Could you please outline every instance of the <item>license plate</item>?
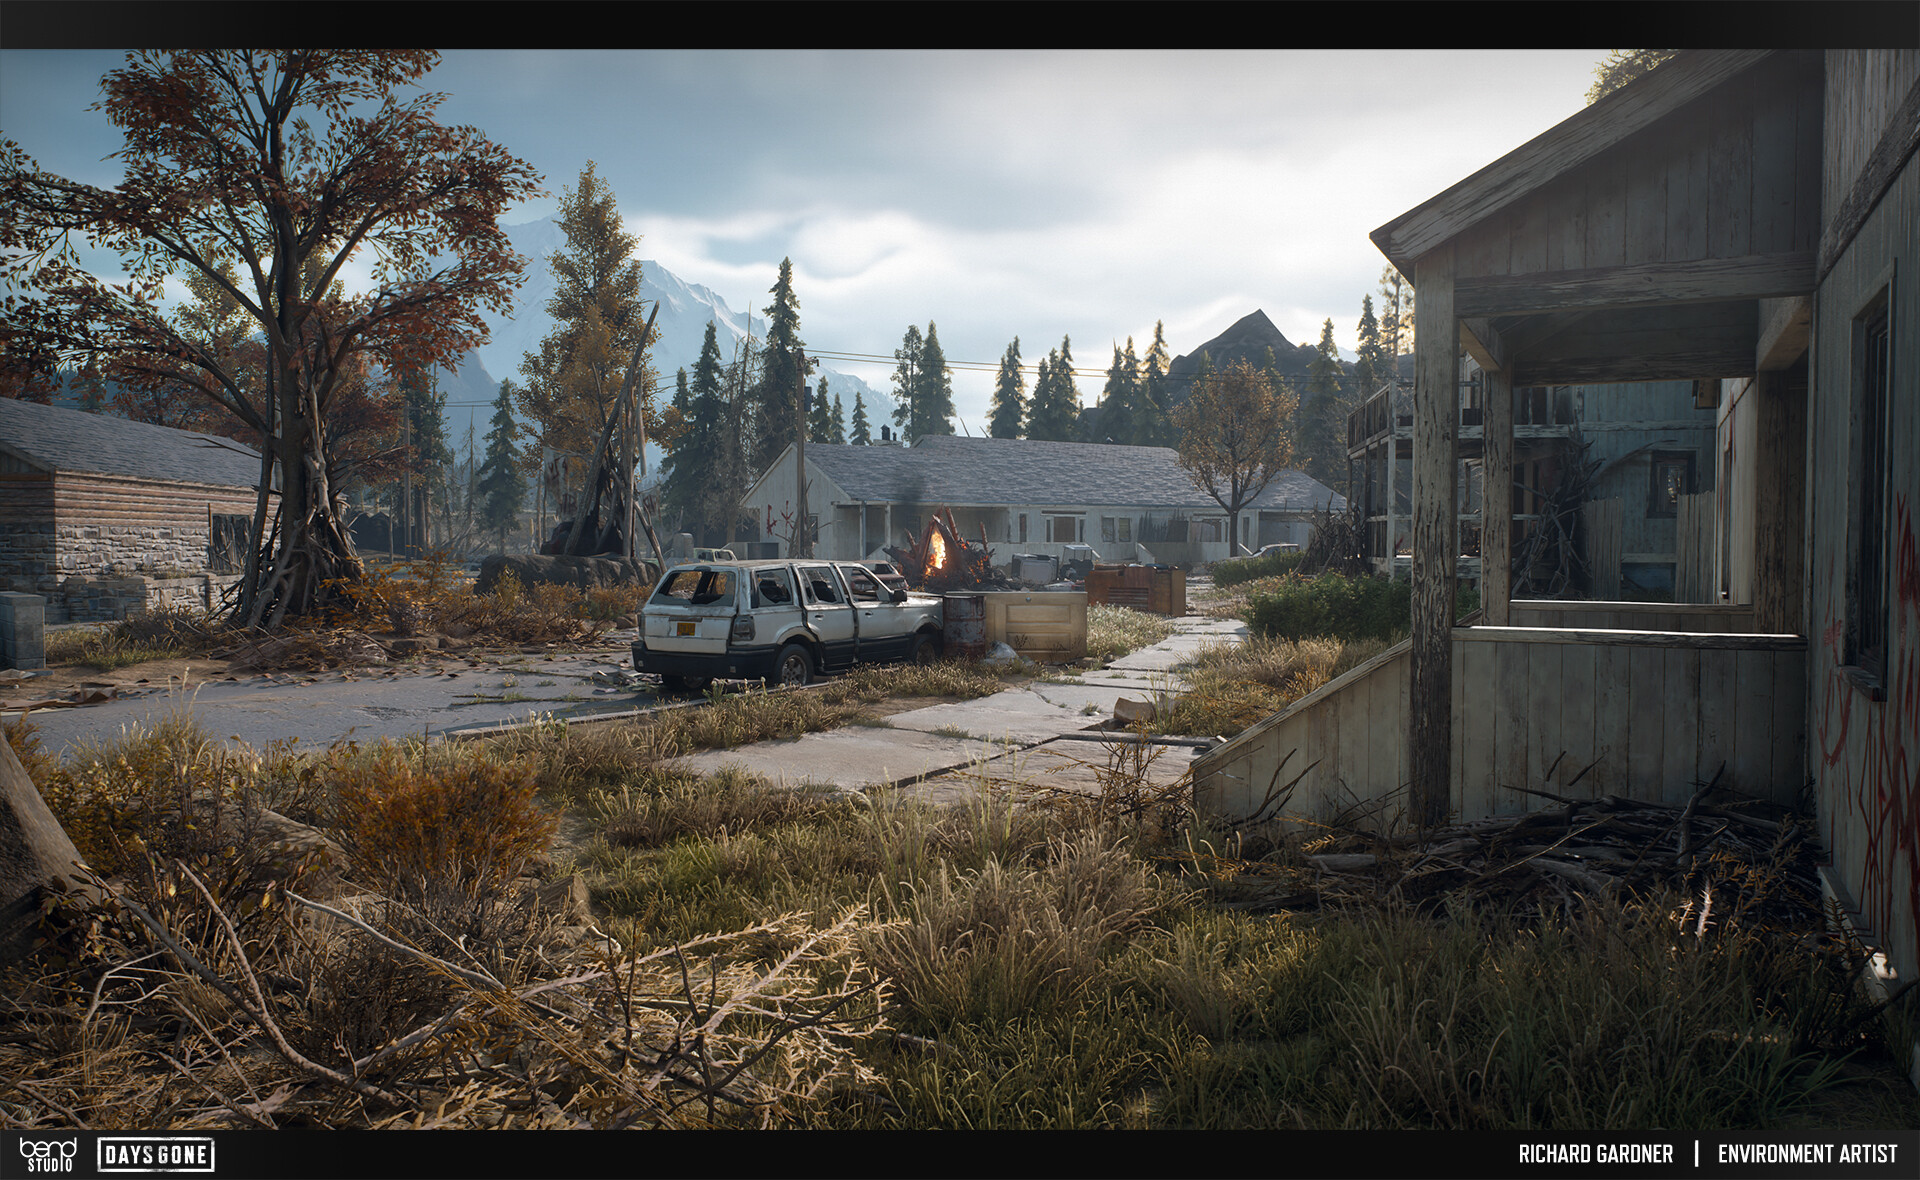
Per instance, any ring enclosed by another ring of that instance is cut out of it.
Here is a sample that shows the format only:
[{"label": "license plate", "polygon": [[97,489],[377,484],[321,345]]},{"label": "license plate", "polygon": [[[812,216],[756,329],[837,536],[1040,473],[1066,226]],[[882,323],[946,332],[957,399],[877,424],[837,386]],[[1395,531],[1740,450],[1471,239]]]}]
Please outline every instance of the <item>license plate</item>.
[{"label": "license plate", "polygon": [[680,637],[690,637],[695,635],[696,622],[690,620],[676,621],[676,635]]}]

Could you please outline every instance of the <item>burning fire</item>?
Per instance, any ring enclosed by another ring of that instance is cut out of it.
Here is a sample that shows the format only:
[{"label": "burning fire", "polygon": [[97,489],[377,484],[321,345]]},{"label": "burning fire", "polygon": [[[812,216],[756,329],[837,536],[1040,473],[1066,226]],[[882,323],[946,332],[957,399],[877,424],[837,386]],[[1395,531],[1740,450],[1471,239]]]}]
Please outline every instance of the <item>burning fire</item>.
[{"label": "burning fire", "polygon": [[991,573],[991,554],[983,528],[981,542],[976,546],[963,539],[949,509],[944,516],[935,512],[924,535],[914,539],[909,550],[887,549],[910,584],[918,588],[936,592],[979,584],[987,580]]},{"label": "burning fire", "polygon": [[928,532],[928,551],[926,563],[926,570],[929,575],[946,570],[948,563],[948,547],[942,531],[937,527]]}]

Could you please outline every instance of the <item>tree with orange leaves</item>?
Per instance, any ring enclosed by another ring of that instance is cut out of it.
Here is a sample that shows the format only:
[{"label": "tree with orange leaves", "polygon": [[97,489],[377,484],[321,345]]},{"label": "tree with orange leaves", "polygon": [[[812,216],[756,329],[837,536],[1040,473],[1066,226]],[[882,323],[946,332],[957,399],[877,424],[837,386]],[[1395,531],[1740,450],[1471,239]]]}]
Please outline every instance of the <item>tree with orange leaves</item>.
[{"label": "tree with orange leaves", "polygon": [[1196,486],[1218,502],[1228,516],[1228,555],[1236,555],[1239,544],[1239,516],[1295,458],[1289,426],[1297,408],[1297,397],[1289,390],[1276,391],[1266,375],[1242,359],[1215,374],[1203,356],[1203,367],[1186,402],[1176,412],[1176,424],[1181,432],[1176,461]]},{"label": "tree with orange leaves", "polygon": [[[264,442],[261,491],[239,611],[251,626],[316,612],[363,572],[346,532],[333,452],[341,415],[371,363],[388,372],[449,362],[486,338],[482,310],[507,311],[524,264],[496,222],[508,206],[540,192],[538,174],[473,128],[441,125],[433,118],[442,94],[408,93],[438,60],[432,51],[286,50],[278,51],[141,51],[103,79],[102,111],[125,134],[125,180],[109,191],[40,171],[13,141],[0,141],[0,274],[8,289],[4,369],[10,380],[97,358],[113,375],[222,407]],[[185,274],[220,287],[245,315],[252,348],[218,348],[163,313],[158,304],[165,278]],[[86,272],[68,239],[75,233],[123,255],[129,280],[111,285]],[[371,290],[349,296],[338,283],[354,259],[373,262]],[[279,492],[271,515],[267,487]]]}]

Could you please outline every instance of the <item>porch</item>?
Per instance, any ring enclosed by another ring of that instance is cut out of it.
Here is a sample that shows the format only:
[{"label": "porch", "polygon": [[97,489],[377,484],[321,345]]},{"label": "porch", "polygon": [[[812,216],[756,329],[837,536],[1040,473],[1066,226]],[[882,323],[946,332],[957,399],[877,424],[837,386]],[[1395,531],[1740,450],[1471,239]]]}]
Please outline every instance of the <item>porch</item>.
[{"label": "porch", "polygon": [[[1704,782],[1783,804],[1794,803],[1804,783],[1806,643],[1799,635],[1753,633],[1751,606],[1514,600],[1509,625],[1452,627],[1449,818],[1462,821],[1532,810],[1542,802],[1521,787],[1584,800],[1615,795],[1648,802],[1682,803]],[[1194,766],[1197,805],[1232,821],[1257,815],[1292,783],[1284,810],[1287,820],[1319,823],[1368,817],[1381,822],[1405,811],[1409,767],[1406,734],[1410,719],[1411,643],[1404,641],[1204,755]]]}]

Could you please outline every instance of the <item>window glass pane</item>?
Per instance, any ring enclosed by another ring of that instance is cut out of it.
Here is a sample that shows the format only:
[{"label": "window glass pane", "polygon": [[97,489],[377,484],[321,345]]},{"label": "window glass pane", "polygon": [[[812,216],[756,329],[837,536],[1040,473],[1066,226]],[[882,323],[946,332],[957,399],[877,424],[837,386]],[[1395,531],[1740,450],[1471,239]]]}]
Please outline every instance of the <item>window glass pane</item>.
[{"label": "window glass pane", "polygon": [[807,600],[812,603],[825,604],[840,604],[842,599],[835,585],[831,569],[826,566],[805,566],[800,568],[800,575],[807,592]]},{"label": "window glass pane", "polygon": [[761,569],[755,574],[754,591],[754,607],[791,605],[794,601],[791,576],[786,567]]}]

